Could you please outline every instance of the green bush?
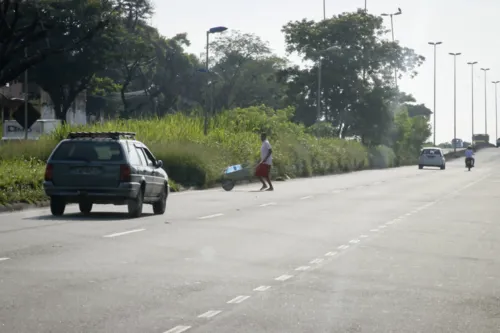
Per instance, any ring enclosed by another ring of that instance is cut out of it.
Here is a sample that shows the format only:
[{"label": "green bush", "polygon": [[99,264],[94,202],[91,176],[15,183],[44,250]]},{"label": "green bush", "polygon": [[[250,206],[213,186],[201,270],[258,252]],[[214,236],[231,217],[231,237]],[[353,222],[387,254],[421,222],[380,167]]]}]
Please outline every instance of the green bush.
[{"label": "green bush", "polygon": [[19,201],[36,201],[44,198],[41,185],[43,176],[44,164],[55,145],[71,131],[136,131],[137,139],[149,146],[156,157],[164,162],[164,166],[175,186],[204,188],[214,185],[221,175],[223,169],[229,165],[246,163],[253,166],[259,159],[260,151],[259,133],[266,132],[273,147],[273,176],[303,177],[361,170],[371,167],[378,168],[395,166],[395,153],[389,148],[381,146],[369,149],[356,141],[348,141],[335,138],[317,137],[307,133],[303,125],[292,123],[293,109],[275,110],[263,106],[227,111],[211,119],[207,137],[203,133],[203,119],[179,114],[148,120],[118,120],[95,125],[78,127],[62,126],[54,133],[37,141],[12,143],[0,145],[0,203]]}]

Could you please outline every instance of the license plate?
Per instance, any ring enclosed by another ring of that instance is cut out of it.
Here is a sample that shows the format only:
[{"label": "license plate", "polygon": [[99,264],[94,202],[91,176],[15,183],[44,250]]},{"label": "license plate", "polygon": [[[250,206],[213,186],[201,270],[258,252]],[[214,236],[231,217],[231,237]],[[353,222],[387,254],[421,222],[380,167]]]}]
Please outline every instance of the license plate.
[{"label": "license plate", "polygon": [[436,156],[432,155],[427,155],[428,158],[433,158]]},{"label": "license plate", "polygon": [[99,173],[99,169],[94,167],[84,167],[82,168],[77,168],[75,169],[75,173],[81,175],[95,175]]}]

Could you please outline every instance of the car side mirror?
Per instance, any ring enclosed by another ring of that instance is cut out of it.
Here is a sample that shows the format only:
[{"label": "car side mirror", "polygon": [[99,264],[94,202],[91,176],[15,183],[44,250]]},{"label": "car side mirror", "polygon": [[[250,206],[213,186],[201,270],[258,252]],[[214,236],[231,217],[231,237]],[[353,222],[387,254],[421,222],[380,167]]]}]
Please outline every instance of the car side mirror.
[{"label": "car side mirror", "polygon": [[162,168],[163,166],[163,161],[162,160],[158,160],[156,164],[157,169],[158,168]]}]

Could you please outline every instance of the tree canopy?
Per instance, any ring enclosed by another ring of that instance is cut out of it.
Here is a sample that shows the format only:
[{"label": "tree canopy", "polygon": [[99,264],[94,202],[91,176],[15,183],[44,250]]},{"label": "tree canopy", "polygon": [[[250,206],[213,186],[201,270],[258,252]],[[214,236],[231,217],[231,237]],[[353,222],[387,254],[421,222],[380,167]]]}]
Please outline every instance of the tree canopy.
[{"label": "tree canopy", "polygon": [[[417,69],[425,59],[413,50],[388,39],[382,18],[361,10],[343,13],[318,22],[306,19],[287,23],[283,28],[287,53],[299,55],[307,66],[300,67],[275,54],[267,42],[254,34],[231,30],[213,37],[209,48],[210,64],[208,72],[204,68],[205,56],[198,57],[186,51],[190,44],[188,37],[184,32],[168,38],[147,23],[155,11],[148,0],[67,0],[63,2],[52,0],[26,1],[4,0],[0,5],[0,86],[18,78],[27,68],[31,70],[30,78],[50,94],[58,119],[65,119],[68,108],[81,91],[87,90],[89,111],[124,118],[158,116],[176,112],[199,113],[204,107],[218,113],[229,109],[263,105],[277,109],[288,107],[295,112],[290,116],[294,122],[303,124],[315,136],[358,137],[366,144],[397,146],[397,142],[412,140],[416,147],[424,142],[430,134],[427,123],[431,110],[394,86],[394,68],[400,77],[417,75]],[[397,132],[403,128],[411,134]],[[322,83],[319,90],[318,77]]]}]

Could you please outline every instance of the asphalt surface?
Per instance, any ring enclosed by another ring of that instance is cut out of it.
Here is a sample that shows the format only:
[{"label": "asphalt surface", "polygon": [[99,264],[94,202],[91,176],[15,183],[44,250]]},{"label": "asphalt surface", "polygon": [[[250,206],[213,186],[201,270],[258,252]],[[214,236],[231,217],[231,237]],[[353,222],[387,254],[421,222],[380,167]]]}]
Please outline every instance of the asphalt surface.
[{"label": "asphalt surface", "polygon": [[100,206],[91,217],[82,217],[73,206],[63,218],[53,218],[46,209],[0,215],[0,333],[70,333],[74,332],[111,333],[160,333],[333,332],[475,332],[498,332],[500,325],[500,219],[500,150],[488,149],[477,153],[476,168],[468,172],[461,161],[448,161],[446,170],[432,169],[418,170],[416,166],[386,170],[366,171],[342,175],[277,182],[275,192],[258,192],[259,184],[238,186],[232,191],[213,190],[171,194],[166,215],[153,217],[149,206],[143,219],[126,219],[124,207]]}]

